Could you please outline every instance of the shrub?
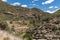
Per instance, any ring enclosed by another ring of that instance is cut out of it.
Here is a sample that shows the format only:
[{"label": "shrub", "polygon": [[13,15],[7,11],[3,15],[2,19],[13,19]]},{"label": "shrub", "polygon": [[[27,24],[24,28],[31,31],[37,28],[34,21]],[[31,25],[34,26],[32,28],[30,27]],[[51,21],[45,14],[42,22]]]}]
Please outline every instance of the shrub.
[{"label": "shrub", "polygon": [[3,40],[10,40],[9,37],[5,37]]},{"label": "shrub", "polygon": [[0,29],[3,30],[9,30],[9,28],[6,22],[0,22]]},{"label": "shrub", "polygon": [[24,33],[21,33],[23,38],[25,39],[26,38],[28,40],[32,40],[32,36],[28,33],[26,32],[22,32]]}]

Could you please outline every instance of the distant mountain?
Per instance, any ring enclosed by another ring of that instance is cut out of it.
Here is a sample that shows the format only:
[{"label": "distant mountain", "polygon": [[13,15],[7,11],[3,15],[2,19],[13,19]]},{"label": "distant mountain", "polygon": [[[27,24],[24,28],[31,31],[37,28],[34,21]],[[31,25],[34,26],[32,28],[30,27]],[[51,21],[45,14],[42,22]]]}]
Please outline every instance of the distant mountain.
[{"label": "distant mountain", "polygon": [[21,16],[25,16],[23,15],[27,16],[31,16],[36,15],[36,16],[40,15],[43,16],[47,14],[45,13],[41,10],[36,8],[31,8],[31,9],[23,7],[15,6],[10,5],[4,2],[0,1],[0,12],[3,14],[9,14],[11,16],[12,15],[20,17]]}]

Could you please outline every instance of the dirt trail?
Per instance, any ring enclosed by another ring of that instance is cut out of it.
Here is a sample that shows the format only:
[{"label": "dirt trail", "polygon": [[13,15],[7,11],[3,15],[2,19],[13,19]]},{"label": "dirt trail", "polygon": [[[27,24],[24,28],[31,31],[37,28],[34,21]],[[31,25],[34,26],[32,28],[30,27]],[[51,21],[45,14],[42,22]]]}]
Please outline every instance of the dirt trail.
[{"label": "dirt trail", "polygon": [[5,31],[0,30],[0,40],[4,40],[4,38],[8,37],[9,39],[10,40],[23,40],[23,38],[19,37],[17,37]]}]

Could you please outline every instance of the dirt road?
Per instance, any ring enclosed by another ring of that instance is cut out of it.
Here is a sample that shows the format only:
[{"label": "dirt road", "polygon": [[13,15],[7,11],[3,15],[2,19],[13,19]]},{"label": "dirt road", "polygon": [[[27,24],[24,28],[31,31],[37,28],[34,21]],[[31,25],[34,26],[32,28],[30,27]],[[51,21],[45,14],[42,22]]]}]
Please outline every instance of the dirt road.
[{"label": "dirt road", "polygon": [[23,40],[23,38],[19,37],[17,37],[5,31],[0,30],[0,40],[5,40],[3,39],[8,37],[9,39],[10,40]]}]

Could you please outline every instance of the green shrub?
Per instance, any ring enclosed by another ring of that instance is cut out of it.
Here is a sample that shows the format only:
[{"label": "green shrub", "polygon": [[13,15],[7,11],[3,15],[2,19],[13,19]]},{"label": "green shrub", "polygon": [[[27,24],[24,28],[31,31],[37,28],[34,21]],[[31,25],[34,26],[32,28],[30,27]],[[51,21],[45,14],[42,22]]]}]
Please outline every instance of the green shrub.
[{"label": "green shrub", "polygon": [[32,40],[32,36],[28,33],[26,32],[22,32],[24,33],[21,33],[23,38],[28,40]]},{"label": "green shrub", "polygon": [[9,28],[6,22],[0,22],[0,29],[3,30],[9,30]]}]

